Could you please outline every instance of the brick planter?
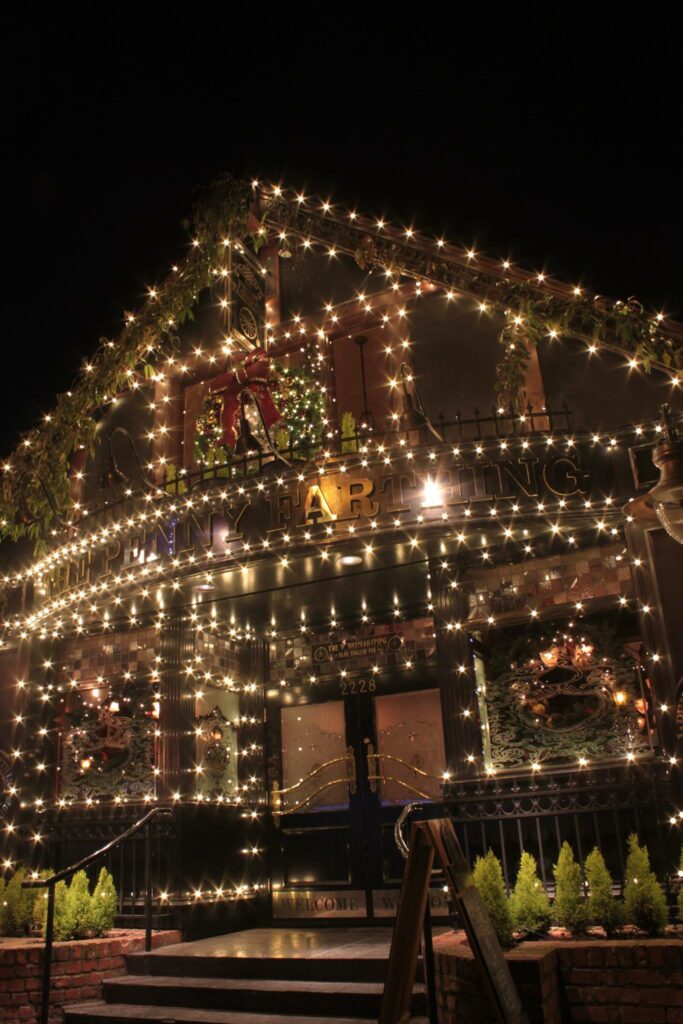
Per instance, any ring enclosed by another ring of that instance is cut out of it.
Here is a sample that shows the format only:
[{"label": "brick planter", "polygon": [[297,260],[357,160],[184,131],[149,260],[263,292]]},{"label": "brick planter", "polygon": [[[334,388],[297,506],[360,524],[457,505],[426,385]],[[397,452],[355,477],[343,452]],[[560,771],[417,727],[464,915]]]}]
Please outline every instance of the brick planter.
[{"label": "brick planter", "polygon": [[[61,1008],[67,1004],[102,998],[102,980],[125,974],[125,954],[144,950],[144,931],[113,929],[106,938],[54,943],[53,949],[50,1017],[56,1021],[61,1020]],[[31,1024],[39,1018],[42,990],[43,951],[42,939],[0,939],[0,1024]],[[161,931],[152,934],[153,948],[182,941],[179,931]]]},{"label": "brick planter", "polygon": [[[522,943],[506,955],[525,1010],[531,1023],[562,1024],[569,1022],[611,1022],[615,1024],[683,1024],[683,938],[672,937],[663,939],[591,940],[581,942],[565,940]],[[439,1024],[466,1024],[470,1021],[497,1024],[482,990],[481,976],[462,932],[451,932],[434,938],[436,983]]]}]

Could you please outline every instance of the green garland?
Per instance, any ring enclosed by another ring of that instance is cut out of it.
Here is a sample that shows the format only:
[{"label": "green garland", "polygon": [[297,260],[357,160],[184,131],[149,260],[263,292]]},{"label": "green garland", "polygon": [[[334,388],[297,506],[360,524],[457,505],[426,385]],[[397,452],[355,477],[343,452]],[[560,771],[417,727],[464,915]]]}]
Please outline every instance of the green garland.
[{"label": "green garland", "polygon": [[225,238],[245,237],[253,193],[250,185],[223,174],[201,195],[195,205],[191,221],[186,224],[194,234],[192,247],[184,262],[169,275],[162,288],[151,290],[147,303],[137,314],[125,313],[126,327],[115,340],[103,339],[94,357],[84,365],[81,376],[72,391],[58,395],[56,406],[42,427],[36,428],[26,435],[12,458],[6,462],[0,504],[0,535],[15,540],[28,536],[35,540],[37,551],[45,548],[44,540],[56,524],[56,515],[46,489],[59,512],[69,508],[71,460],[74,451],[92,446],[96,424],[93,413],[122,390],[128,388],[138,372],[154,376],[151,361],[160,359],[179,344],[177,329],[190,318],[200,292],[216,282],[223,257]]},{"label": "green garland", "polygon": [[[519,393],[524,384],[531,348],[554,336],[583,336],[593,344],[621,351],[637,361],[648,374],[655,365],[667,368],[675,376],[683,379],[683,350],[660,330],[656,321],[646,314],[642,305],[635,299],[613,302],[597,296],[591,300],[573,302],[549,296],[540,300],[529,296],[527,286],[514,286],[516,293],[516,307],[504,309],[505,323],[498,338],[504,350],[496,368],[496,380],[500,392],[512,397]],[[508,290],[508,299],[513,297]]]}]

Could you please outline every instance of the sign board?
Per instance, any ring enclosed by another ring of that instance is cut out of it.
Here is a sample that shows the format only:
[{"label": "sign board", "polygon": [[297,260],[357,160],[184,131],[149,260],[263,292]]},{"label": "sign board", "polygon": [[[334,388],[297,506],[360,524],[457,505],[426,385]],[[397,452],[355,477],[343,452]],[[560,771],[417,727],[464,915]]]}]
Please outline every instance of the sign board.
[{"label": "sign board", "polygon": [[450,894],[455,903],[476,962],[480,967],[484,991],[501,1024],[526,1024],[526,1018],[506,960],[497,938],[487,911],[476,888],[468,884],[468,867],[450,819],[433,819],[415,823],[413,827],[392,940],[379,1024],[395,1024],[408,1020],[421,934],[424,926],[425,942],[425,959],[431,961],[431,972],[428,976],[428,992],[433,1000],[433,962],[431,950],[431,930],[426,912],[431,874],[435,858],[441,863]]},{"label": "sign board", "polygon": [[228,264],[227,292],[229,333],[249,349],[255,347],[265,347],[265,320],[266,278],[258,261],[247,251],[230,246]]},{"label": "sign board", "polygon": [[367,914],[365,890],[333,890],[329,891],[313,890],[275,890],[272,894],[273,917],[283,919],[312,919],[347,918],[365,918]]},{"label": "sign board", "polygon": [[[373,914],[375,918],[395,918],[399,904],[400,890],[373,890]],[[441,888],[432,888],[429,892],[429,907],[431,916],[437,918],[448,917],[450,913],[448,892]]]}]

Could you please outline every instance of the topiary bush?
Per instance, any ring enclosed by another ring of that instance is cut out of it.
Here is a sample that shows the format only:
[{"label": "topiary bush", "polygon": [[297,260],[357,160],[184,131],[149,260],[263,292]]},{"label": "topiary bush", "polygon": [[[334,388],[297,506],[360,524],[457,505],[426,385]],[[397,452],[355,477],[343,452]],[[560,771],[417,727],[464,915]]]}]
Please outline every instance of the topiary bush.
[{"label": "topiary bush", "polygon": [[556,887],[553,911],[557,923],[571,932],[574,937],[579,938],[586,935],[588,924],[588,909],[584,894],[581,866],[576,862],[571,846],[565,841],[562,845],[558,860],[553,869]]},{"label": "topiary bush", "polygon": [[2,912],[0,916],[0,933],[5,936],[20,937],[29,935],[33,919],[33,908],[36,894],[36,890],[22,888],[22,882],[27,878],[27,870],[21,866],[15,873],[5,888],[3,901]]},{"label": "topiary bush", "polygon": [[65,895],[57,929],[61,939],[78,939],[86,937],[90,930],[91,900],[87,875],[82,869],[74,874]]},{"label": "topiary bush", "polygon": [[585,871],[589,894],[588,903],[588,915],[591,923],[602,927],[609,938],[624,924],[623,904],[613,897],[613,881],[600,851],[596,846],[585,860]]},{"label": "topiary bush", "polygon": [[103,936],[112,928],[117,910],[117,896],[112,877],[105,867],[101,868],[95,889],[91,898],[89,919],[90,927],[95,936]]},{"label": "topiary bush", "polygon": [[549,899],[537,874],[537,866],[534,856],[523,851],[514,889],[510,899],[510,907],[515,928],[526,933],[547,933],[552,918]]},{"label": "topiary bush", "polygon": [[650,935],[655,935],[662,931],[668,920],[668,909],[665,894],[654,873],[651,869],[647,847],[641,847],[636,834],[630,834],[628,842],[628,853],[626,869],[626,883],[624,895],[624,906],[626,921]]},{"label": "topiary bush", "polygon": [[512,945],[513,935],[513,924],[509,901],[506,893],[501,865],[501,863],[490,848],[485,857],[477,857],[473,873],[473,881],[478,890],[487,909],[500,944],[504,947]]}]

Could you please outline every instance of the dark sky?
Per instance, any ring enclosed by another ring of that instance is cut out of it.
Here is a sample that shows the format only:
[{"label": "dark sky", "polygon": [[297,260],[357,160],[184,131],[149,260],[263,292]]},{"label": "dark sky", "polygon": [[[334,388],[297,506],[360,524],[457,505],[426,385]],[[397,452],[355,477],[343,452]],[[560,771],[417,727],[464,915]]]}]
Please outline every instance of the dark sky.
[{"label": "dark sky", "polygon": [[447,17],[436,7],[382,6],[374,19],[362,9],[332,7],[338,23],[322,25],[323,5],[284,5],[276,15],[252,4],[236,17],[233,6],[149,4],[113,5],[96,21],[63,5],[47,16],[33,6],[4,20],[4,168],[4,357],[6,387],[0,413],[0,450],[4,454],[71,381],[83,355],[120,327],[121,316],[185,249],[181,217],[189,212],[194,187],[224,170],[279,179],[467,244],[620,297],[635,294],[650,306],[683,316],[682,209],[683,131],[679,25],[668,20],[604,23],[563,6],[555,24],[518,5],[504,18],[492,4],[476,20],[454,5]]}]

